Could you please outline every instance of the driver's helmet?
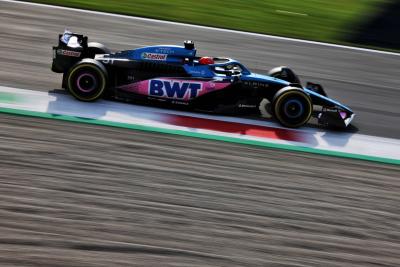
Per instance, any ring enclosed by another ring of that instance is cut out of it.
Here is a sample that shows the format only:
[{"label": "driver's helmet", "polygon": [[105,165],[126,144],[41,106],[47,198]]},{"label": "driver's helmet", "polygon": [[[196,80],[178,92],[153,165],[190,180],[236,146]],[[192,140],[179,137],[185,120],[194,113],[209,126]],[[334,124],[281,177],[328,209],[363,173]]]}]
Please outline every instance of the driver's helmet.
[{"label": "driver's helmet", "polygon": [[204,65],[214,64],[214,59],[211,57],[201,57],[199,60],[199,64]]}]

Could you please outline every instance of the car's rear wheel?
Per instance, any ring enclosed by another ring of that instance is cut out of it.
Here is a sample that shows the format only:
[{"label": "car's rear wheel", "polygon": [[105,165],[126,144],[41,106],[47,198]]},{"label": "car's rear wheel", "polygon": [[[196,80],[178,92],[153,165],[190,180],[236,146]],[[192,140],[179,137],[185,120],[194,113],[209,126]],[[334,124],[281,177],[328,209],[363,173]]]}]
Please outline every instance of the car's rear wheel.
[{"label": "car's rear wheel", "polygon": [[[90,42],[85,52],[83,57],[85,58],[89,58],[94,59],[96,54],[109,54],[112,52],[106,46],[100,43],[94,42]],[[67,88],[67,74],[69,73],[65,72],[63,73],[62,84],[62,88]]]},{"label": "car's rear wheel", "polygon": [[69,92],[77,99],[81,101],[94,101],[102,97],[106,90],[107,84],[107,72],[103,65],[95,60],[89,59],[84,59],[76,64],[71,68],[67,74],[67,87]]},{"label": "car's rear wheel", "polygon": [[286,127],[294,128],[299,127],[307,123],[311,116],[313,108],[311,98],[302,90],[298,88],[292,87],[286,87],[278,91],[274,97],[272,103],[272,112],[273,116],[277,119],[279,123]]}]

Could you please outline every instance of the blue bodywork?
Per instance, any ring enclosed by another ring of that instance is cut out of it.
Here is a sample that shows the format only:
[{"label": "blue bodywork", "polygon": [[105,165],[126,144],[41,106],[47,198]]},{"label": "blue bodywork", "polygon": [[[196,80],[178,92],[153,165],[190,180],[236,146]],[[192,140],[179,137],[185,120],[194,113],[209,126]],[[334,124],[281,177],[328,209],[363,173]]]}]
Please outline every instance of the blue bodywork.
[{"label": "blue bodywork", "polygon": [[[88,37],[83,35],[66,31],[59,35],[58,46],[53,46],[53,60],[51,70],[57,73],[63,73],[63,88],[69,89],[79,101],[93,101],[107,94],[111,98],[129,100],[157,101],[161,103],[190,106],[197,110],[208,112],[222,112],[230,109],[235,112],[247,111],[260,114],[260,108],[265,108],[283,125],[290,127],[299,127],[308,121],[311,116],[317,117],[319,123],[326,125],[348,126],[354,116],[353,110],[328,97],[320,84],[311,83],[303,86],[295,73],[287,67],[278,67],[271,70],[268,75],[255,74],[237,60],[229,58],[197,57],[193,41],[185,41],[184,46],[168,45],[149,46],[140,48],[112,53],[102,45],[97,43],[88,43]],[[90,73],[95,71],[96,74],[76,75],[86,69]],[[264,102],[265,98],[270,102],[270,106]]]},{"label": "blue bodywork", "polygon": [[[162,61],[166,63],[181,63],[183,58],[194,58],[196,55],[196,49],[190,50],[180,46],[175,46],[169,45],[167,46],[160,45],[156,46],[149,46],[132,50],[127,50],[116,53],[114,56],[134,60],[146,61],[151,62],[157,62]],[[165,56],[165,60],[153,59],[145,56],[149,54]]]},{"label": "blue bodywork", "polygon": [[[299,84],[295,85],[283,80],[270,76],[253,73],[237,60],[226,58],[212,58],[216,61],[212,64],[199,64],[200,57],[196,57],[196,49],[193,48],[189,49],[182,46],[164,45],[158,45],[156,46],[150,46],[118,52],[113,54],[107,55],[107,58],[114,58],[115,60],[124,59],[135,61],[176,65],[182,66],[189,77],[203,79],[223,80],[224,81],[229,80],[233,82],[252,83],[260,83],[267,84],[272,88],[281,88],[289,86],[294,86],[299,87],[310,96],[314,105],[321,106],[324,110],[329,109],[340,120],[347,126],[353,118],[354,114],[352,110],[346,106],[309,88],[304,87]],[[318,118],[323,117],[324,113],[320,113]],[[335,114],[342,114],[340,116]],[[221,69],[221,71],[216,70]]]}]

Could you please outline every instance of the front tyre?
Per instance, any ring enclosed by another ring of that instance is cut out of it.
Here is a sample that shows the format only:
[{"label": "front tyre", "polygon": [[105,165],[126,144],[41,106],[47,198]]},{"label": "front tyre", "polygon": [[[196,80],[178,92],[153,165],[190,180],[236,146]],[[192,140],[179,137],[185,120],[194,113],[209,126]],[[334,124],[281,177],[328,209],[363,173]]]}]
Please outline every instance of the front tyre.
[{"label": "front tyre", "polygon": [[298,88],[292,87],[287,87],[278,91],[275,95],[272,102],[272,109],[274,117],[278,120],[279,123],[286,127],[292,128],[296,128],[301,126],[308,122],[311,116],[313,108],[311,98],[302,90]]},{"label": "front tyre", "polygon": [[300,84],[300,80],[293,70],[285,66],[280,66],[274,68],[269,71],[268,75],[273,77],[293,83]]},{"label": "front tyre", "polygon": [[84,59],[73,66],[69,71],[66,78],[68,91],[78,100],[87,102],[94,101],[102,97],[106,91],[107,83],[107,72],[104,66],[100,63],[92,59]]}]

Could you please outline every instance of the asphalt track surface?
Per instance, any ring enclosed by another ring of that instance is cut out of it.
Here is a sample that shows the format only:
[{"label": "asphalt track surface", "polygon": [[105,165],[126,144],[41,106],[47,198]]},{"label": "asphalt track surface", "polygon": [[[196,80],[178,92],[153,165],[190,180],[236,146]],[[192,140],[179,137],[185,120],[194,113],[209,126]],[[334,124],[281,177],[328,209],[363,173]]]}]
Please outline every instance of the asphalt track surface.
[{"label": "asphalt track surface", "polygon": [[[228,143],[81,124],[13,116],[2,114],[0,118],[0,266],[398,266],[400,262],[399,206],[400,196],[399,166],[267,149]],[[50,43],[55,44],[57,34],[66,26],[77,32],[83,32],[115,49],[159,43],[175,43],[184,39],[195,39],[202,54],[234,56],[261,73],[276,65],[291,65],[306,79],[313,77],[327,86],[327,92],[353,107],[358,114],[356,125],[360,133],[399,138],[399,56],[389,55],[267,39],[164,24],[66,11],[0,2],[0,81],[2,85],[40,90],[59,88],[60,78],[49,71],[51,56]]]},{"label": "asphalt track surface", "polygon": [[329,95],[354,109],[357,114],[354,123],[359,133],[396,138],[400,138],[400,127],[399,123],[400,111],[398,102],[400,98],[400,55],[382,54],[296,42],[197,28],[146,21],[106,16],[2,2],[0,0],[0,59],[1,63],[0,80],[3,85],[47,91],[51,89],[60,87],[61,76],[49,71],[52,55],[51,45],[57,45],[57,37],[66,27],[74,31],[87,34],[90,40],[101,42],[114,50],[119,50],[157,44],[181,44],[186,39],[194,39],[200,55],[227,56],[237,58],[256,72],[265,73],[274,66],[285,65],[292,67],[304,81],[310,80],[324,85]]}]

